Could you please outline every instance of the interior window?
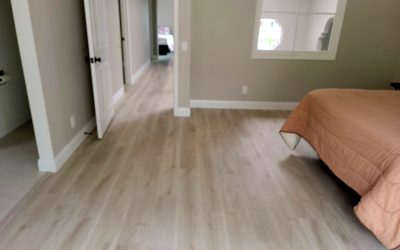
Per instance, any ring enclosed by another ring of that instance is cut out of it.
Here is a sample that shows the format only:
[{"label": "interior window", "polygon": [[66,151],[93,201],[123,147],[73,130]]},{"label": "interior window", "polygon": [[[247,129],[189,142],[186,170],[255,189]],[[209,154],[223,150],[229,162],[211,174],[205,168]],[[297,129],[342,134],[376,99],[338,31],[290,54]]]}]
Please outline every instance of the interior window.
[{"label": "interior window", "polygon": [[346,0],[258,0],[258,4],[256,18],[255,35],[253,49],[253,58],[299,59],[331,60],[335,59],[341,31],[346,3]]}]

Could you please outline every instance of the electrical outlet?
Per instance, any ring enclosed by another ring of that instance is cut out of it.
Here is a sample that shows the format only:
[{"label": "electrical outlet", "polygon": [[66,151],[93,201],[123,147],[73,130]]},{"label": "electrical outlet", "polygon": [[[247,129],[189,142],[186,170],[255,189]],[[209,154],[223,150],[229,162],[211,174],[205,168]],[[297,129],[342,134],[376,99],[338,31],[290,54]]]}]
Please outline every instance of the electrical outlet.
[{"label": "electrical outlet", "polygon": [[242,93],[243,95],[247,95],[248,93],[248,86],[243,86],[242,89]]},{"label": "electrical outlet", "polygon": [[76,122],[75,115],[72,115],[70,118],[70,124],[72,129],[76,127]]}]

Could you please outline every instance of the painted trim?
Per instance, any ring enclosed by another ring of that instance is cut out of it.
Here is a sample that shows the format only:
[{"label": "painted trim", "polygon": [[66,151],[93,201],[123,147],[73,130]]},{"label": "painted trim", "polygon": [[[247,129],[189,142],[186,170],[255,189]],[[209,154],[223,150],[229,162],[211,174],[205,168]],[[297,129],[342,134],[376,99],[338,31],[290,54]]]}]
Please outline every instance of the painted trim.
[{"label": "painted trim", "polygon": [[18,42],[25,80],[27,92],[35,135],[39,158],[50,159],[54,157],[54,153],[51,136],[47,111],[45,100],[41,74],[34,36],[30,8],[28,0],[11,0],[12,7]]},{"label": "painted trim", "polygon": [[177,117],[190,117],[191,115],[191,109],[189,108],[175,108],[174,111],[174,116]]},{"label": "painted trim", "polygon": [[298,103],[296,102],[269,102],[247,101],[233,101],[211,100],[191,100],[191,108],[214,109],[231,109],[254,110],[293,110],[297,107]]},{"label": "painted trim", "polygon": [[125,76],[125,79],[126,83],[130,83],[132,58],[131,47],[130,49],[131,34],[130,30],[129,0],[120,0],[120,4],[121,26],[121,34],[125,39],[126,40],[122,42],[123,54],[123,64]]},{"label": "painted trim", "polygon": [[57,167],[56,161],[54,160],[47,160],[39,159],[38,162],[38,167],[40,172],[45,172],[56,173],[59,169]]},{"label": "painted trim", "polygon": [[[179,106],[179,92],[180,94],[179,88],[180,84],[179,80],[180,66],[180,62],[179,58],[180,54],[180,40],[179,17],[180,19],[179,12],[180,10],[179,5],[180,1],[178,0],[174,0],[174,34],[175,38],[174,51],[174,84],[174,92],[173,96],[174,100],[174,114],[175,116],[179,116],[178,114],[181,112]],[[189,112],[190,114],[190,109]]]},{"label": "painted trim", "polygon": [[151,61],[149,60],[145,62],[138,71],[131,76],[131,80],[129,84],[132,85],[134,85],[140,78],[150,66],[151,65]]},{"label": "painted trim", "polygon": [[87,137],[86,132],[90,132],[94,129],[96,125],[95,118],[92,118],[72,139],[58,154],[54,159],[39,159],[38,162],[39,170],[42,172],[49,172],[56,173],[64,164],[71,156],[83,142]]},{"label": "painted trim", "polygon": [[114,94],[113,99],[113,104],[116,105],[121,99],[125,94],[125,87],[123,86]]},{"label": "painted trim", "polygon": [[333,26],[331,39],[328,51],[322,52],[318,51],[314,52],[300,51],[261,51],[257,49],[259,33],[260,21],[262,13],[263,4],[263,0],[257,0],[257,3],[253,35],[253,40],[251,56],[252,59],[277,59],[300,60],[322,60],[335,61],[339,45],[344,19],[347,4],[347,0],[339,0],[335,17],[335,21]]},{"label": "painted trim", "polygon": [[155,63],[158,59],[159,52],[158,45],[158,19],[157,15],[158,9],[158,0],[150,0],[148,1],[149,7],[149,14],[150,42],[150,49],[151,61]]}]

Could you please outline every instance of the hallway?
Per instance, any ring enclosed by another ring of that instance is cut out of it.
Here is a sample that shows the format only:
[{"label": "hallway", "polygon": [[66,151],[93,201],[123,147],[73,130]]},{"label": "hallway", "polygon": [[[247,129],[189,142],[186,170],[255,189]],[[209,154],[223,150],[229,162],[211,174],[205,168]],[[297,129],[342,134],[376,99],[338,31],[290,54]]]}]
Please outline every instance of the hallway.
[{"label": "hallway", "polygon": [[164,250],[168,249],[193,250],[230,249],[234,250],[297,249],[383,249],[379,242],[358,222],[351,208],[358,202],[356,197],[326,170],[308,145],[302,143],[296,153],[287,149],[277,132],[287,116],[289,112],[274,111],[193,110],[192,118],[173,118],[172,78],[173,71],[171,65],[159,64],[151,67],[136,85],[129,87],[128,93],[118,105],[118,111],[106,136],[101,142],[92,134],[57,174],[47,174],[0,225],[0,249],[12,250],[31,249],[141,249]]}]

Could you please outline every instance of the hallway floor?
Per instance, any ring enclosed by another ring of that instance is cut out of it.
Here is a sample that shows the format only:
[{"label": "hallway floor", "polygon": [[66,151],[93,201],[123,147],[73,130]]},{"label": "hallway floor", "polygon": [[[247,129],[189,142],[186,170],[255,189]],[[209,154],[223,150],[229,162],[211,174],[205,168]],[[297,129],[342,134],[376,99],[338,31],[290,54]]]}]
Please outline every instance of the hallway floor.
[{"label": "hallway floor", "polygon": [[37,166],[38,155],[33,130],[32,124],[29,122],[14,131],[10,134],[0,140],[0,220],[4,219],[7,215],[40,179],[43,174],[39,173]]},{"label": "hallway floor", "polygon": [[47,174],[13,211],[12,215],[0,223],[0,249],[52,249],[85,249],[218,250],[313,249],[318,250],[363,249],[384,249],[375,237],[360,224],[353,213],[352,207],[357,203],[358,197],[328,172],[307,144],[302,143],[296,152],[289,151],[277,132],[287,117],[289,112],[274,111],[193,110],[191,118],[174,118],[172,108],[172,69],[170,65],[158,64],[151,67],[136,85],[130,87],[127,94],[119,105],[117,114],[105,138],[100,142],[93,136],[89,137],[60,171],[56,174]]}]

